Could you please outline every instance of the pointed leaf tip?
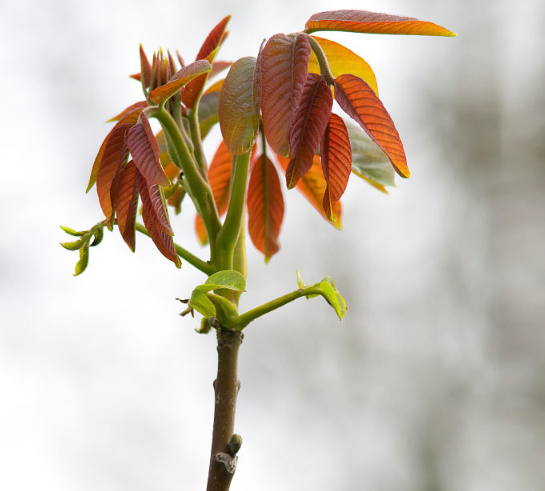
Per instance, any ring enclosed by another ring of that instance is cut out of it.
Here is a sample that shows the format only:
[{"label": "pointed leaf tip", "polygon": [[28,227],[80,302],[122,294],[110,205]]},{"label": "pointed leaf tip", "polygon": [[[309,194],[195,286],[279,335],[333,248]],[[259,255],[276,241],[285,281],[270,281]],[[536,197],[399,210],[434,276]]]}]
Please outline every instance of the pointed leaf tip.
[{"label": "pointed leaf tip", "polygon": [[358,10],[336,10],[317,13],[310,17],[306,24],[306,32],[325,31],[339,31],[363,33],[411,35],[438,36],[452,37],[457,35],[446,28],[433,23],[419,20],[415,18]]},{"label": "pointed leaf tip", "polygon": [[410,175],[402,142],[392,119],[382,103],[367,83],[358,77],[347,73],[336,78],[334,86],[335,98],[345,113],[355,120],[370,137],[384,152],[389,158],[395,170],[401,177],[408,178]]}]

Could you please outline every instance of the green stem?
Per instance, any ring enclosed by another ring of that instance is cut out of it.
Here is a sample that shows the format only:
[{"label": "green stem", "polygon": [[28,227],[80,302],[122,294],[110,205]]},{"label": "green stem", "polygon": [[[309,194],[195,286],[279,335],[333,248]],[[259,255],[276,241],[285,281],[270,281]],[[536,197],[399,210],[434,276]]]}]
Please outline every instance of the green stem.
[{"label": "green stem", "polygon": [[299,298],[311,295],[323,295],[323,292],[321,288],[314,286],[310,286],[292,292],[277,298],[240,315],[231,323],[229,327],[235,329],[240,330],[247,326],[250,322]]},{"label": "green stem", "polygon": [[316,56],[320,67],[320,71],[325,80],[329,85],[333,85],[335,78],[332,73],[326,56],[322,48],[318,42],[313,38],[307,34],[307,39],[308,39],[312,49]]},{"label": "green stem", "polygon": [[217,248],[218,268],[221,270],[233,269],[233,260],[235,248],[241,231],[244,219],[247,181],[248,177],[249,163],[251,152],[235,157],[233,165],[234,169],[234,175],[228,209],[224,223],[220,231],[217,236]]},{"label": "green stem", "polygon": [[203,148],[199,122],[198,117],[198,109],[199,101],[198,99],[193,108],[189,113],[189,118],[191,138],[194,146],[194,154],[202,174],[206,174],[207,170],[207,164],[206,159]]},{"label": "green stem", "polygon": [[[209,276],[215,272],[216,270],[213,265],[209,263],[202,260],[193,254],[177,244],[173,244],[178,255],[196,268],[204,273]],[[136,223],[135,227],[137,231],[149,237],[151,237],[145,226],[139,223]]]},{"label": "green stem", "polygon": [[171,115],[162,106],[149,110],[149,116],[158,119],[164,131],[167,142],[168,149],[176,165],[181,168],[184,173],[185,188],[194,203],[197,210],[204,222],[210,242],[211,254],[211,262],[216,264],[216,257],[215,240],[221,228],[221,224],[210,186],[206,178],[201,173],[193,155],[190,151],[188,146],[180,129]]}]

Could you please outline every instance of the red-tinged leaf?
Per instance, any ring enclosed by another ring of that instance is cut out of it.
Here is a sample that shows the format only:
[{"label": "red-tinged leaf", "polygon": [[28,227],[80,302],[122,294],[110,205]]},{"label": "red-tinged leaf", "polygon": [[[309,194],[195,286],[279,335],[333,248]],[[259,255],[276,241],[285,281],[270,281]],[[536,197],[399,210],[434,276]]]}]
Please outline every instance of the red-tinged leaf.
[{"label": "red-tinged leaf", "polygon": [[233,64],[229,61],[225,61],[219,60],[218,61],[214,61],[212,64],[212,69],[209,75],[209,79],[220,73],[224,70],[228,68]]},{"label": "red-tinged leaf", "polygon": [[118,228],[124,240],[134,253],[135,247],[135,228],[138,198],[138,190],[136,180],[136,166],[132,160],[120,171],[119,177],[116,181],[115,192],[112,189],[112,195],[116,210]]},{"label": "red-tinged leaf", "polygon": [[280,182],[277,171],[273,163],[263,154],[253,164],[249,181],[247,198],[248,216],[248,229],[252,242],[257,249],[264,254],[266,263],[280,248],[278,240],[284,214],[284,202]]},{"label": "red-tinged leaf", "polygon": [[146,101],[139,101],[129,106],[120,113],[105,122],[113,122],[118,121],[128,114],[132,112],[133,110],[143,108],[141,109],[148,107],[148,102]]},{"label": "red-tinged leaf", "polygon": [[152,69],[151,65],[147,57],[141,44],[139,50],[140,55],[141,71],[140,80],[144,79],[144,85],[147,89],[150,86]]},{"label": "red-tinged leaf", "polygon": [[128,132],[126,138],[126,142],[135,163],[139,171],[146,179],[151,184],[156,184],[165,186],[170,184],[168,179],[161,165],[159,156],[160,156],[159,146],[146,116],[142,113],[139,122],[132,127]]},{"label": "red-tinged leaf", "polygon": [[162,104],[184,87],[186,85],[194,79],[203,75],[211,70],[211,64],[206,60],[199,60],[184,67],[171,77],[169,82],[156,88],[150,93],[149,97],[155,104]]},{"label": "red-tinged leaf", "polygon": [[334,206],[341,198],[347,186],[352,168],[352,155],[349,137],[347,129],[341,117],[335,114],[331,114],[330,120],[325,132],[321,149],[321,159],[323,172],[327,185],[324,195],[323,204],[325,214],[332,220],[334,220]]},{"label": "red-tinged leaf", "polygon": [[174,192],[167,200],[167,204],[173,207],[176,215],[178,215],[181,211],[181,204],[186,193],[182,186],[178,186]]},{"label": "red-tinged leaf", "polygon": [[[222,141],[219,146],[210,164],[208,172],[208,178],[214,199],[219,215],[222,216],[226,213],[229,201],[230,182],[232,167],[233,155],[228,149],[224,141]],[[207,243],[207,238],[205,226],[200,216],[198,214],[196,217],[195,227],[198,240],[203,245]]]},{"label": "red-tinged leaf", "polygon": [[400,176],[406,178],[410,177],[403,145],[392,119],[380,100],[366,82],[356,76],[345,74],[336,78],[334,87],[335,99],[344,111],[360,125],[371,138],[384,152],[389,158],[394,168]]},{"label": "red-tinged leaf", "polygon": [[131,78],[139,82],[141,82],[141,75],[140,73],[137,73],[129,75],[129,78]]},{"label": "red-tinged leaf", "polygon": [[331,114],[333,100],[330,88],[320,75],[312,73],[308,76],[300,102],[293,118],[290,130],[290,136],[291,160],[286,171],[286,180],[288,189],[293,188],[301,177],[309,170],[313,162],[313,158],[319,147]]},{"label": "red-tinged leaf", "polygon": [[[298,182],[296,188],[320,214],[322,217],[338,229],[342,229],[342,205],[340,200],[333,205],[332,221],[325,213],[323,207],[323,199],[327,184],[323,175],[321,160],[319,156],[314,155],[312,166],[309,170]],[[290,160],[277,155],[278,160],[282,168],[286,170]]]},{"label": "red-tinged leaf", "polygon": [[[149,234],[156,246],[165,257],[174,262],[177,267],[181,267],[181,262],[179,257],[176,252],[172,236],[172,232],[165,231],[163,224],[162,214],[158,215],[155,198],[160,189],[155,184],[150,185],[141,174],[137,171],[137,185],[142,201],[142,215],[144,223]],[[168,222],[168,215],[163,201],[161,205]]]},{"label": "red-tinged leaf", "polygon": [[196,60],[204,59],[210,55],[214,50],[220,46],[224,39],[226,27],[231,17],[230,15],[223,19],[214,27],[205,40],[199,51],[197,55]]},{"label": "red-tinged leaf", "polygon": [[383,192],[387,193],[385,186],[395,186],[395,171],[387,155],[381,149],[367,134],[360,126],[351,121],[345,121],[350,140],[350,144],[352,151],[352,172],[359,177],[365,180],[376,188]]},{"label": "red-tinged leaf", "polygon": [[114,180],[120,169],[127,161],[129,152],[125,141],[126,133],[135,125],[126,123],[118,123],[111,132],[105,144],[96,180],[97,186],[97,192],[99,199],[99,203],[106,218],[110,223],[113,218],[114,210],[111,198],[111,191]]},{"label": "red-tinged leaf", "polygon": [[[369,64],[362,58],[344,46],[328,39],[312,36],[318,43],[326,55],[331,72],[335,78],[344,73],[349,73],[358,76],[367,82],[378,96],[378,89],[375,75]],[[315,73],[320,73],[320,68],[316,55],[312,51],[309,62],[309,71]]]},{"label": "red-tinged leaf", "polygon": [[[212,64],[217,53],[227,34],[225,30],[227,24],[231,16],[227,16],[215,26],[206,39],[197,55],[196,60],[206,60]],[[186,86],[182,92],[182,101],[186,107],[192,109],[202,92],[205,84],[208,79],[209,75],[205,74],[192,81]]]},{"label": "red-tinged leaf", "polygon": [[290,152],[289,132],[294,113],[297,107],[306,82],[308,71],[308,65],[311,49],[308,39],[305,35],[289,36],[282,34],[276,34],[269,39],[261,53],[261,104],[264,132],[270,146],[277,154],[287,157]]},{"label": "red-tinged leaf", "polygon": [[[141,106],[140,108],[135,109],[124,116],[119,121],[105,138],[94,161],[88,185],[86,192],[90,190],[96,182],[99,170],[100,169],[108,141],[114,133],[118,132],[116,128],[118,124],[128,124],[130,128],[130,126],[136,123],[142,110]],[[109,187],[107,192],[109,195]]]},{"label": "red-tinged leaf", "polygon": [[259,88],[257,81],[256,58],[252,57],[246,57],[240,59],[233,64],[226,78],[221,91],[219,101],[219,122],[224,141],[230,152],[235,155],[241,155],[250,151],[253,146],[258,131],[260,119]]},{"label": "red-tinged leaf", "polygon": [[457,35],[443,27],[430,22],[421,21],[415,18],[358,10],[336,10],[318,13],[313,15],[306,23],[306,32],[325,31],[343,31],[363,33],[392,34],[439,36],[446,36],[451,37]]}]

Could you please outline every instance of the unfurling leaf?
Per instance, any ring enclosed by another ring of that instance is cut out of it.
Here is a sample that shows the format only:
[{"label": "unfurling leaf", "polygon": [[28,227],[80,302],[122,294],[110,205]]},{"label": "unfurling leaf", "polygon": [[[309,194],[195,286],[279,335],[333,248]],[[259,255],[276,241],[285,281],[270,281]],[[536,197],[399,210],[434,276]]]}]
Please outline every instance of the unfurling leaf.
[{"label": "unfurling leaf", "polygon": [[104,234],[103,231],[103,227],[101,226],[93,229],[93,234],[94,238],[90,245],[92,247],[99,245],[102,242]]},{"label": "unfurling leaf", "polygon": [[162,104],[175,94],[190,82],[196,78],[210,71],[211,67],[210,63],[206,60],[199,60],[186,66],[173,75],[167,83],[156,88],[150,93],[149,97],[155,104]]},{"label": "unfurling leaf", "polygon": [[278,240],[284,214],[284,202],[280,182],[277,171],[273,163],[263,154],[254,161],[249,182],[247,199],[248,213],[248,231],[255,247],[264,254],[266,263],[280,248]]},{"label": "unfurling leaf", "polygon": [[[315,36],[312,36],[318,43],[326,56],[332,74],[335,78],[344,73],[349,73],[359,77],[367,82],[378,96],[378,89],[375,75],[369,64],[362,58],[344,46],[333,41]],[[309,71],[315,73],[320,73],[320,68],[316,55],[312,51],[309,62]]]},{"label": "unfurling leaf", "polygon": [[307,286],[302,278],[302,277],[300,274],[299,269],[296,270],[298,288],[301,289],[305,288]]},{"label": "unfurling leaf", "polygon": [[240,292],[244,292],[246,287],[246,281],[244,277],[240,272],[233,270],[223,270],[211,275],[204,284],[196,287],[196,290],[203,292],[207,292],[219,289],[226,289]]},{"label": "unfurling leaf", "polygon": [[334,220],[334,210],[335,204],[339,201],[347,186],[351,171],[352,165],[352,156],[349,137],[346,127],[341,117],[335,114],[331,114],[330,120],[325,132],[323,142],[321,148],[321,155],[322,167],[327,186],[324,194],[323,203],[324,211],[331,220]]},{"label": "unfurling leaf", "polygon": [[305,35],[289,36],[282,34],[276,34],[269,39],[261,53],[261,104],[264,133],[271,148],[278,154],[284,157],[289,156],[289,133],[294,113],[299,103],[306,82],[308,70],[308,62],[311,50],[309,42]]},{"label": "unfurling leaf", "polygon": [[145,226],[148,231],[151,238],[159,250],[165,257],[174,262],[177,267],[181,267],[181,262],[179,256],[177,255],[172,237],[173,234],[168,219],[168,212],[159,187],[154,184],[150,185],[142,175],[137,170],[136,175],[138,190],[140,194],[142,202],[142,214]]},{"label": "unfurling leaf", "polygon": [[402,177],[407,178],[411,176],[407,164],[403,145],[396,128],[389,114],[374,92],[366,82],[356,76],[345,74],[336,78],[334,91],[336,100],[344,111],[360,125],[371,138],[388,156],[397,173]]},{"label": "unfurling leaf", "polygon": [[170,184],[168,179],[161,165],[159,155],[160,155],[159,146],[146,116],[143,112],[140,117],[140,121],[136,124],[127,132],[126,141],[127,145],[140,174],[151,184],[156,184],[164,186]]},{"label": "unfurling leaf", "polygon": [[[226,28],[231,16],[227,16],[218,23],[212,30],[205,40],[197,55],[196,60],[206,60],[212,64],[216,54],[226,36]],[[182,101],[187,107],[191,109],[194,107],[195,103],[202,92],[208,78],[209,74],[204,74],[193,80],[185,87],[182,93]]]},{"label": "unfurling leaf", "polygon": [[374,141],[362,130],[360,126],[351,121],[345,121],[349,136],[352,153],[352,172],[367,181],[375,187],[383,192],[387,192],[384,186],[395,186],[395,172],[388,157]]},{"label": "unfurling leaf", "polygon": [[337,10],[333,11],[328,11],[315,14],[308,20],[305,27],[307,33],[318,31],[343,31],[363,33],[392,34],[439,36],[446,36],[451,37],[457,35],[452,32],[440,26],[430,22],[421,21],[415,18],[358,10]]},{"label": "unfurling leaf", "polygon": [[86,232],[85,231],[81,232],[76,231],[68,227],[62,226],[60,226],[61,229],[68,234],[72,236],[79,237],[80,237],[86,234]]},{"label": "unfurling leaf", "polygon": [[124,240],[134,253],[135,247],[135,228],[138,198],[138,191],[136,179],[137,168],[134,162],[130,161],[123,169],[120,173],[119,179],[116,185],[115,194],[114,198],[117,216],[117,221],[119,230]]},{"label": "unfurling leaf", "polygon": [[340,320],[342,320],[346,313],[347,307],[344,299],[339,293],[336,287],[335,283],[333,279],[329,277],[325,277],[320,283],[316,285],[322,290],[322,294],[327,301],[333,308],[337,314]]},{"label": "unfurling leaf", "polygon": [[60,243],[61,246],[68,250],[73,251],[79,250],[85,243],[87,243],[88,239],[84,238],[83,238],[76,241]]},{"label": "unfurling leaf", "polygon": [[192,293],[191,297],[188,302],[189,306],[195,310],[206,318],[216,316],[216,308],[212,302],[204,292],[195,289]]},{"label": "unfurling leaf", "polygon": [[[327,184],[323,175],[321,160],[319,156],[315,154],[311,168],[307,172],[299,181],[296,188],[320,214],[322,217],[338,229],[342,229],[342,206],[341,201],[334,204],[333,210],[333,214],[336,218],[332,221],[325,213],[323,207],[323,199]],[[283,169],[286,170],[289,163],[289,159],[284,158],[277,156],[278,161]]]},{"label": "unfurling leaf", "polygon": [[143,48],[142,44],[140,44],[139,50],[141,66],[140,79],[142,82],[144,87],[147,88],[150,86],[151,80],[152,68]]},{"label": "unfurling leaf", "polygon": [[79,252],[80,258],[75,267],[75,272],[74,276],[78,276],[84,272],[88,265],[89,257],[89,247],[86,243],[84,246],[79,249]]},{"label": "unfurling leaf", "polygon": [[[208,178],[216,206],[220,217],[227,211],[229,200],[229,188],[231,175],[233,156],[229,151],[224,141],[222,141],[219,146],[210,164],[208,172]],[[207,243],[207,237],[204,223],[199,215],[196,216],[195,228],[199,242],[203,245]]]},{"label": "unfurling leaf", "polygon": [[313,158],[319,147],[331,114],[332,102],[331,90],[323,78],[319,74],[310,73],[308,77],[290,128],[290,152],[291,160],[286,171],[286,180],[288,189],[294,188],[298,181],[312,166]]},{"label": "unfurling leaf", "polygon": [[250,151],[253,146],[258,131],[260,118],[259,87],[256,82],[257,78],[256,61],[255,57],[248,57],[237,60],[232,66],[224,82],[220,93],[219,104],[219,119],[221,131],[226,145],[230,152],[235,155],[241,155]]}]

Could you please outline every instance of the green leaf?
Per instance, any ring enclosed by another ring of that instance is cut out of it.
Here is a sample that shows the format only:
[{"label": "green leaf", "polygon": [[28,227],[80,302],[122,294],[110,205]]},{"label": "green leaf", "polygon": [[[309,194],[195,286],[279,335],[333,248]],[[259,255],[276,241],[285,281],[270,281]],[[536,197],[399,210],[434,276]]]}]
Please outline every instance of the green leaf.
[{"label": "green leaf", "polygon": [[83,238],[76,241],[60,243],[61,246],[68,250],[75,251],[80,249],[87,241],[88,240]]},{"label": "green leaf", "polygon": [[297,282],[299,289],[302,289],[306,287],[307,286],[302,278],[298,269],[296,271],[297,278]]},{"label": "green leaf", "polygon": [[195,289],[192,293],[191,297],[189,301],[189,306],[191,307],[205,317],[211,317],[216,315],[216,310],[213,304],[206,294],[199,290]]},{"label": "green leaf", "polygon": [[206,280],[205,284],[197,286],[194,290],[202,292],[206,292],[219,289],[227,289],[241,292],[245,291],[246,282],[244,277],[240,272],[233,270],[224,270],[213,274]]},{"label": "green leaf", "polygon": [[103,227],[101,226],[99,227],[98,227],[93,231],[94,239],[90,246],[96,246],[100,244],[103,239],[104,234],[103,231]]},{"label": "green leaf", "polygon": [[330,277],[324,277],[320,283],[316,285],[322,290],[322,294],[327,301],[333,308],[337,314],[340,320],[342,320],[346,313],[347,308],[346,303],[344,299],[339,293],[336,287],[334,280]]},{"label": "green leaf", "polygon": [[344,119],[347,128],[352,150],[352,172],[357,175],[371,180],[384,186],[395,186],[395,172],[388,157],[378,145],[357,125],[351,121]]},{"label": "green leaf", "polygon": [[68,227],[60,226],[60,228],[68,234],[72,236],[80,237],[81,236],[85,235],[86,232],[78,232]]},{"label": "green leaf", "polygon": [[80,255],[80,259],[76,265],[75,269],[75,273],[74,276],[77,276],[83,273],[87,267],[89,258],[89,247],[87,244],[82,247],[79,250]]}]

